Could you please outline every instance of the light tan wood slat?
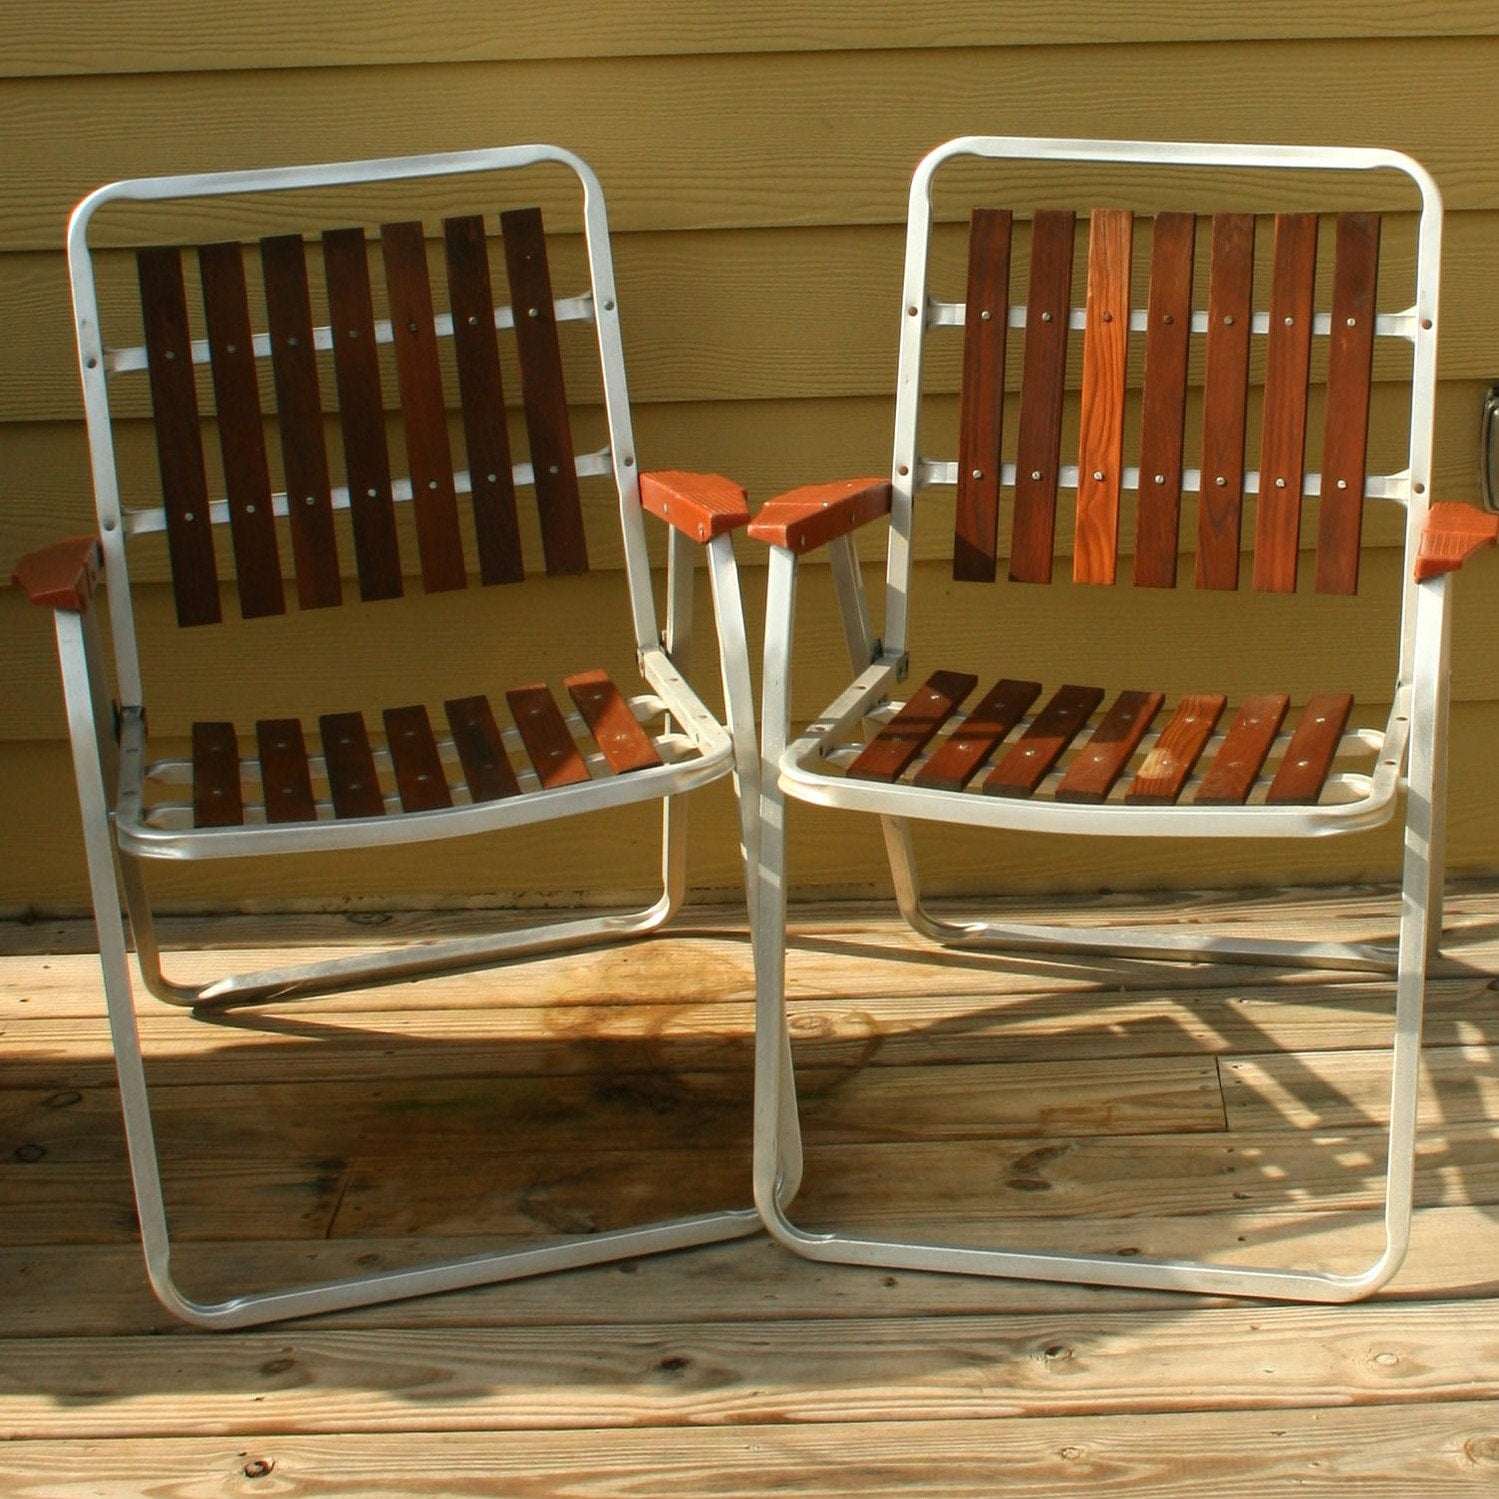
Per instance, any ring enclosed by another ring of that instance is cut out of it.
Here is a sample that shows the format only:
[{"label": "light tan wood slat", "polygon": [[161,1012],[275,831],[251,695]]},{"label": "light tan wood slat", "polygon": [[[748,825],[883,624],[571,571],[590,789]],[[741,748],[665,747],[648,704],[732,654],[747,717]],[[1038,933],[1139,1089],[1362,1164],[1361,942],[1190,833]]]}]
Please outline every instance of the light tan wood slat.
[{"label": "light tan wood slat", "polygon": [[940,670],[914,692],[898,712],[859,753],[845,773],[851,778],[890,782],[897,780],[956,711],[978,680],[974,675]]},{"label": "light tan wood slat", "polygon": [[1312,805],[1318,801],[1334,759],[1353,704],[1352,694],[1318,694],[1311,698],[1303,710],[1282,762],[1269,788],[1268,801],[1279,805]]},{"label": "light tan wood slat", "polygon": [[302,724],[294,719],[257,721],[257,743],[267,820],[273,823],[313,820],[317,815]]},{"label": "light tan wood slat", "polygon": [[1194,801],[1201,804],[1242,804],[1248,797],[1266,760],[1289,706],[1289,697],[1283,694],[1259,694],[1245,700],[1194,797]]},{"label": "light tan wood slat", "polygon": [[471,795],[476,803],[519,794],[520,788],[505,751],[501,734],[487,698],[481,695],[446,701],[445,710]]},{"label": "light tan wood slat", "polygon": [[1164,696],[1161,692],[1125,691],[1120,694],[1064,776],[1056,791],[1058,800],[1093,803],[1105,800],[1163,704]]},{"label": "light tan wood slat", "polygon": [[233,724],[226,722],[202,722],[193,724],[192,739],[194,827],[215,827],[240,825],[244,817],[237,736]]},{"label": "light tan wood slat", "polygon": [[953,578],[971,581],[991,581],[995,579],[1009,297],[1011,218],[1010,211],[974,208],[971,219],[960,407],[958,475],[953,563]]},{"label": "light tan wood slat", "polygon": [[1270,301],[1255,542],[1254,587],[1267,591],[1290,592],[1295,590],[1299,549],[1318,223],[1315,213],[1277,215]]},{"label": "light tan wood slat", "polygon": [[383,721],[403,809],[408,812],[434,810],[451,806],[452,802],[441,757],[426,708],[420,704],[384,710]]},{"label": "light tan wood slat", "polygon": [[610,767],[617,775],[662,764],[659,755],[618,687],[602,669],[566,677],[564,684]]},{"label": "light tan wood slat", "polygon": [[1040,692],[1042,686],[1036,682],[1000,679],[916,773],[915,784],[950,790],[961,790],[983,766],[1001,742],[1021,720]]},{"label": "light tan wood slat", "polygon": [[508,690],[506,696],[514,721],[543,789],[548,789],[589,780],[589,773],[550,689],[544,684],[534,684]]},{"label": "light tan wood slat", "polygon": [[377,817],[385,812],[385,805],[364,720],[358,711],[320,716],[320,732],[334,808],[338,818]]},{"label": "light tan wood slat", "polygon": [[1215,694],[1191,694],[1184,697],[1147,755],[1126,793],[1126,801],[1146,805],[1169,805],[1175,803],[1202,753],[1226,705],[1226,697]]},{"label": "light tan wood slat", "polygon": [[1123,209],[1097,209],[1091,218],[1078,480],[1073,579],[1078,582],[1113,584],[1117,563],[1119,512],[1123,475],[1123,441],[1129,328],[1132,215]]},{"label": "light tan wood slat", "polygon": [[1029,798],[1084,725],[1105,695],[1101,688],[1065,684],[1055,693],[1020,739],[984,781],[983,790],[989,794]]}]

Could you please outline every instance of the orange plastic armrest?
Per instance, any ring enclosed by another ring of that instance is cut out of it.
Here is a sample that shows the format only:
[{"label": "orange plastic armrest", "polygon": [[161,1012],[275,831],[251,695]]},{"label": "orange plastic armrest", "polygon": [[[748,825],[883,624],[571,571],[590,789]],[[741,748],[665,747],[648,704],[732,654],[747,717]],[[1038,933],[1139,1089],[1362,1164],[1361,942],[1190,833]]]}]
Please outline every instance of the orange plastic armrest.
[{"label": "orange plastic armrest", "polygon": [[892,499],[891,483],[883,479],[863,478],[798,488],[766,503],[749,526],[747,534],[771,545],[782,547],[800,555],[841,536],[890,511]]},{"label": "orange plastic armrest", "polygon": [[1417,582],[1459,569],[1471,555],[1485,545],[1493,545],[1499,536],[1499,516],[1462,502],[1433,502],[1429,508],[1424,521],[1415,568]]},{"label": "orange plastic armrest", "polygon": [[748,523],[749,513],[746,494],[743,488],[723,476],[675,471],[660,471],[640,474],[640,491],[643,508],[693,539],[705,542]]},{"label": "orange plastic armrest", "polygon": [[98,541],[92,536],[70,538],[25,556],[16,564],[11,583],[25,591],[32,603],[82,614],[89,606],[102,564],[102,556]]}]

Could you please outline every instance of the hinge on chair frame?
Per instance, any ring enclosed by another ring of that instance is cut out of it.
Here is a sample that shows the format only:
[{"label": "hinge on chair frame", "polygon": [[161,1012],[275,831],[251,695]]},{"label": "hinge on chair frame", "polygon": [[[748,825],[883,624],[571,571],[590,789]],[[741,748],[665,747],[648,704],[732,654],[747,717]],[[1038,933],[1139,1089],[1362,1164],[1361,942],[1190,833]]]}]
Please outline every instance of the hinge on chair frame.
[{"label": "hinge on chair frame", "polygon": [[[909,653],[903,653],[895,664],[897,682],[905,682],[909,672]],[[885,657],[883,640],[877,637],[872,641],[870,661],[871,665],[880,663]]]}]

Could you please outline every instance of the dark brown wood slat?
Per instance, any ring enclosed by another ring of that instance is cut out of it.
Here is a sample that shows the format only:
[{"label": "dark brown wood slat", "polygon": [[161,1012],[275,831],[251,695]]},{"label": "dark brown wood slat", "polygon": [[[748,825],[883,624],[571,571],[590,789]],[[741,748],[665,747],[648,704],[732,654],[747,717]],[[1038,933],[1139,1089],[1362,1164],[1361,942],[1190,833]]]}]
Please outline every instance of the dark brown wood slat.
[{"label": "dark brown wood slat", "polygon": [[266,814],[269,823],[281,823],[316,820],[316,808],[306,747],[302,726],[297,719],[277,719],[256,722],[257,744]]},{"label": "dark brown wood slat", "polygon": [[382,225],[381,240],[393,331],[402,414],[424,588],[428,593],[464,589],[467,581],[435,327],[424,234],[419,221]]},{"label": "dark brown wood slat", "polygon": [[567,677],[565,686],[612,770],[619,774],[659,766],[662,762],[650,739],[636,718],[622,692],[604,670],[596,670]]},{"label": "dark brown wood slat", "polygon": [[1129,690],[1120,693],[1099,725],[1067,771],[1056,791],[1057,800],[1086,803],[1099,803],[1106,799],[1164,702],[1163,693]]},{"label": "dark brown wood slat", "polygon": [[1261,694],[1246,698],[1194,796],[1195,803],[1207,805],[1238,805],[1246,801],[1258,777],[1288,709],[1289,699],[1285,694]]},{"label": "dark brown wood slat", "polygon": [[299,602],[304,610],[340,604],[342,592],[333,518],[304,244],[298,235],[263,238],[261,253],[288,507]]},{"label": "dark brown wood slat", "polygon": [[1084,725],[1105,695],[1101,688],[1065,684],[1052,696],[1031,725],[985,780],[983,787],[984,793],[1015,797],[1030,797]]},{"label": "dark brown wood slat", "polygon": [[544,683],[508,690],[506,696],[514,721],[542,787],[547,789],[589,780],[589,772],[550,689]]},{"label": "dark brown wood slat", "polygon": [[1204,380],[1204,404],[1196,580],[1199,588],[1237,590],[1239,579],[1253,279],[1255,221],[1251,214],[1225,213],[1213,217],[1208,320]]},{"label": "dark brown wood slat", "polygon": [[178,624],[186,626],[218,622],[221,613],[180,250],[170,246],[139,250],[137,258],[155,433],[166,520],[169,554]]},{"label": "dark brown wood slat", "polygon": [[1066,394],[1066,363],[1076,215],[1069,210],[1040,210],[1034,215],[1017,442],[1017,467],[1009,578],[1014,581],[1049,583],[1052,573],[1063,408]]},{"label": "dark brown wood slat", "polygon": [[1218,694],[1188,694],[1181,699],[1166,726],[1158,736],[1125,794],[1126,801],[1143,805],[1168,805],[1176,803],[1226,707],[1226,697]]},{"label": "dark brown wood slat", "polygon": [[1353,704],[1351,694],[1317,694],[1310,698],[1299,719],[1283,759],[1267,793],[1267,802],[1276,805],[1313,805],[1318,801],[1334,759]]},{"label": "dark brown wood slat", "polygon": [[444,220],[446,262],[450,304],[454,323],[454,344],[470,476],[481,581],[485,584],[520,581],[524,573],[505,402],[494,317],[494,303],[483,217],[477,215]]},{"label": "dark brown wood slat", "polygon": [[1277,215],[1268,332],[1253,579],[1256,589],[1289,593],[1295,590],[1299,548],[1318,222],[1315,214]]},{"label": "dark brown wood slat", "polygon": [[193,798],[194,826],[201,828],[241,825],[244,815],[237,734],[233,724],[228,722],[199,722],[192,725]]},{"label": "dark brown wood slat", "polygon": [[912,693],[904,705],[861,751],[845,772],[848,777],[885,782],[897,780],[956,711],[977,682],[976,675],[939,670]]},{"label": "dark brown wood slat", "polygon": [[1000,479],[1012,217],[1009,211],[975,208],[971,217],[961,393],[953,577],[962,581],[993,581],[996,575]]},{"label": "dark brown wood slat", "polygon": [[1380,221],[1376,214],[1342,214],[1338,219],[1328,364],[1316,578],[1318,592],[1355,594],[1358,586],[1372,366]]},{"label": "dark brown wood slat", "polygon": [[365,601],[400,597],[404,590],[393,494],[366,239],[363,230],[356,227],[324,232],[321,248],[326,271],[336,383],[360,595]]},{"label": "dark brown wood slat", "polygon": [[997,747],[1021,720],[1040,692],[1041,683],[1001,678],[984,696],[970,713],[928,759],[914,778],[915,784],[948,790],[961,790],[987,761]]},{"label": "dark brown wood slat", "polygon": [[487,697],[478,695],[445,702],[445,710],[450,728],[472,799],[476,802],[486,802],[520,794],[520,787],[505,751],[501,734]]},{"label": "dark brown wood slat", "polygon": [[425,706],[418,704],[384,710],[383,723],[403,809],[409,813],[451,807],[452,801],[441,756]]},{"label": "dark brown wood slat", "polygon": [[514,316],[525,413],[547,572],[552,575],[584,573],[588,567],[585,538],[541,212],[535,209],[511,210],[500,216]]},{"label": "dark brown wood slat", "polygon": [[1098,209],[1091,216],[1081,414],[1073,579],[1077,582],[1109,584],[1115,581],[1123,462],[1123,437],[1129,325],[1132,215],[1126,210]]},{"label": "dark brown wood slat", "polygon": [[1133,577],[1137,586],[1174,587],[1177,579],[1180,510],[1196,220],[1191,213],[1168,212],[1156,215],[1153,231],[1147,322],[1137,528]]},{"label": "dark brown wood slat", "polygon": [[340,819],[378,816],[384,813],[385,805],[363,716],[356,712],[320,716],[319,726],[335,813]]},{"label": "dark brown wood slat", "polygon": [[242,249],[236,241],[199,247],[198,257],[233,548],[240,610],[245,619],[285,613],[285,599],[275,527],[272,495]]}]

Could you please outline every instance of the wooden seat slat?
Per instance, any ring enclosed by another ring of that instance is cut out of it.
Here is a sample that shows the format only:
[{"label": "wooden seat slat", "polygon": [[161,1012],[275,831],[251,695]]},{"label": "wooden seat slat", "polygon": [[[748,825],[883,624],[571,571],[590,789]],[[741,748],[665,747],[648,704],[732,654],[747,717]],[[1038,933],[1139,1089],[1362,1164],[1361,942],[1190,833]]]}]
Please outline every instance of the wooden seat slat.
[{"label": "wooden seat slat", "polygon": [[1005,678],[997,682],[924,764],[914,778],[916,784],[946,790],[961,790],[985,764],[997,747],[1021,720],[1041,691],[1040,682],[1020,681]]},{"label": "wooden seat slat", "polygon": [[185,626],[218,622],[221,614],[181,256],[175,247],[153,247],[137,252],[137,269],[142,305],[155,436],[161,478],[173,591],[178,623]]},{"label": "wooden seat slat", "polygon": [[540,209],[509,210],[500,217],[513,308],[525,414],[546,569],[552,575],[586,573],[588,561],[548,264]]},{"label": "wooden seat slat", "polygon": [[1329,773],[1354,701],[1351,694],[1317,694],[1310,698],[1299,719],[1284,757],[1267,793],[1267,801],[1275,805],[1314,805],[1318,800]]},{"label": "wooden seat slat", "polygon": [[1133,577],[1137,586],[1174,587],[1176,583],[1191,317],[1196,218],[1191,213],[1163,212],[1154,219],[1147,321],[1137,528]]},{"label": "wooden seat slat", "polygon": [[325,232],[322,240],[341,427],[360,597],[367,600],[401,597],[404,590],[395,513],[366,239],[363,229],[351,228]]},{"label": "wooden seat slat", "polygon": [[1278,214],[1276,220],[1269,316],[1253,578],[1256,589],[1288,593],[1295,590],[1299,549],[1318,223],[1315,213]]},{"label": "wooden seat slat", "polygon": [[486,696],[477,695],[445,702],[445,711],[470,793],[475,802],[491,801],[519,794],[520,788],[505,751],[501,734]]},{"label": "wooden seat slat", "polygon": [[897,780],[956,711],[977,682],[976,675],[939,670],[914,692],[895,715],[870,741],[848,767],[846,774],[854,778],[890,782]]},{"label": "wooden seat slat", "polygon": [[1130,309],[1130,278],[1133,220],[1129,211],[1096,208],[1091,215],[1084,342],[1073,578],[1077,582],[1112,584],[1116,576],[1120,501],[1123,475],[1123,446]]},{"label": "wooden seat slat", "polygon": [[550,690],[544,683],[508,690],[506,696],[515,724],[543,790],[584,781],[590,779],[586,764],[573,739],[563,715]]},{"label": "wooden seat slat", "polygon": [[1142,805],[1170,805],[1176,802],[1211,736],[1226,706],[1226,699],[1222,694],[1187,694],[1181,699],[1166,726],[1157,737],[1125,794],[1127,801]]},{"label": "wooden seat slat", "polygon": [[1329,347],[1316,573],[1317,591],[1353,595],[1358,586],[1372,366],[1380,221],[1377,215],[1347,213],[1338,217]]},{"label": "wooden seat slat", "polygon": [[1245,699],[1194,797],[1195,803],[1207,805],[1237,805],[1246,801],[1258,777],[1288,709],[1290,699],[1284,694],[1258,694]]},{"label": "wooden seat slat", "polygon": [[295,719],[259,720],[256,725],[257,743],[266,816],[270,823],[310,821],[316,817],[316,808],[302,723]]},{"label": "wooden seat slat", "polygon": [[1196,575],[1198,588],[1237,590],[1240,566],[1255,227],[1253,214],[1221,213],[1213,216],[1208,313],[1204,371],[1204,404]]},{"label": "wooden seat slat", "polygon": [[269,468],[242,249],[236,242],[200,246],[198,256],[219,436],[241,614],[247,619],[285,613],[285,598],[275,526]]},{"label": "wooden seat slat", "polygon": [[293,554],[300,605],[304,610],[340,604],[342,591],[335,536],[320,392],[315,354],[304,241],[297,235],[271,236],[261,241],[261,256]]},{"label": "wooden seat slat", "polygon": [[384,815],[385,805],[363,716],[356,711],[320,716],[319,726],[335,813],[341,819]]},{"label": "wooden seat slat", "polygon": [[192,725],[193,799],[194,826],[199,828],[233,826],[243,824],[244,814],[237,734],[230,722],[199,722]]},{"label": "wooden seat slat", "polygon": [[959,449],[953,577],[964,581],[994,581],[996,569],[1010,263],[1012,216],[1008,211],[975,208],[971,218],[959,425]]},{"label": "wooden seat slat", "polygon": [[1045,583],[1051,580],[1061,447],[1062,417],[1066,391],[1066,363],[1076,215],[1069,210],[1038,210],[1033,218],[1017,446],[1015,496],[1009,576],[1012,581]]},{"label": "wooden seat slat", "polygon": [[485,584],[520,581],[524,573],[502,376],[494,318],[494,300],[483,217],[474,215],[444,220],[446,270],[454,331],[453,339],[464,425],[481,582]]},{"label": "wooden seat slat", "polygon": [[1079,752],[1057,788],[1056,799],[1069,802],[1098,803],[1106,799],[1165,701],[1161,692],[1127,690],[1120,693],[1093,734]]},{"label": "wooden seat slat", "polygon": [[983,783],[984,793],[1016,797],[1030,797],[1085,724],[1105,695],[1101,688],[1067,684],[1058,689],[1030,726]]},{"label": "wooden seat slat", "polygon": [[404,430],[423,583],[427,593],[463,589],[467,583],[444,395],[434,325],[434,310],[422,224],[411,221],[382,225],[381,237]]},{"label": "wooden seat slat", "polygon": [[383,723],[403,809],[409,813],[451,807],[452,801],[441,756],[425,706],[418,704],[384,710]]},{"label": "wooden seat slat", "polygon": [[566,677],[565,685],[611,769],[616,773],[625,773],[661,765],[660,755],[632,711],[626,698],[605,671],[595,670]]}]

